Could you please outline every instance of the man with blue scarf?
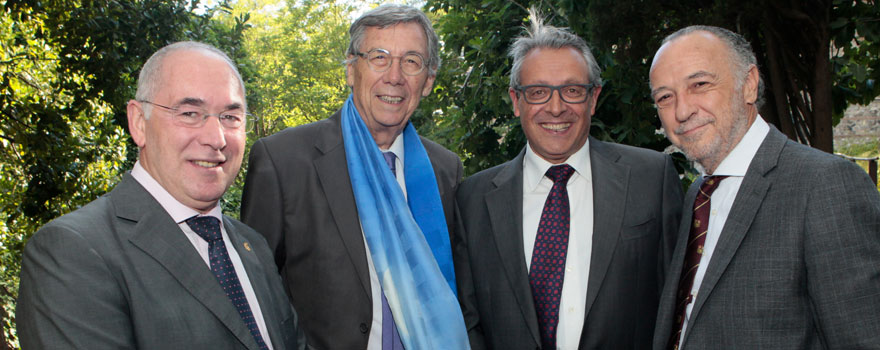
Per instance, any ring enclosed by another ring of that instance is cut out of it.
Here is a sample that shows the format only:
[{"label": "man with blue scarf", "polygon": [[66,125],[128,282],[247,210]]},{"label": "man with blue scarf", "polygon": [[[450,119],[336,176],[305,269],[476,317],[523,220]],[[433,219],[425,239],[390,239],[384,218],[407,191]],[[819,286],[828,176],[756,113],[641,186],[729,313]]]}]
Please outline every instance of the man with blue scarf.
[{"label": "man with blue scarf", "polygon": [[318,348],[345,349],[465,349],[470,347],[457,299],[449,236],[455,191],[462,175],[462,163],[454,153],[418,135],[409,121],[421,98],[430,94],[439,64],[438,38],[423,12],[410,6],[388,4],[369,11],[356,20],[349,30],[351,41],[347,52],[346,77],[352,93],[339,112],[324,120],[283,131],[255,142],[252,148],[242,204],[241,219],[266,237],[275,254],[275,259],[292,302],[300,314],[312,347]]}]

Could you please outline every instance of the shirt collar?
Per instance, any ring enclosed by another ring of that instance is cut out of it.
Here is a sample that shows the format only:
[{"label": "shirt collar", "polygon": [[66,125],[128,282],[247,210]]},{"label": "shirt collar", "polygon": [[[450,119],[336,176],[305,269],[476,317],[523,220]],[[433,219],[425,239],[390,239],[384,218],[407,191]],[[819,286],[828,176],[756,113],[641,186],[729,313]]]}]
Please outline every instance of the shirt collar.
[{"label": "shirt collar", "polygon": [[[553,164],[545,160],[535,153],[527,143],[523,164],[523,186],[524,191],[530,192],[535,190],[543,178],[546,172],[550,167],[559,164]],[[575,170],[575,174],[586,179],[587,181],[591,181],[591,163],[589,153],[589,139],[587,139],[584,145],[567,159],[563,164],[568,164]],[[574,176],[570,179],[569,183],[576,181]]]},{"label": "shirt collar", "polygon": [[[759,114],[744,136],[734,148],[721,162],[712,175],[720,175],[744,177],[751,162],[770,129],[768,125]],[[704,170],[700,170],[703,176],[707,175]]]},{"label": "shirt collar", "polygon": [[[131,171],[132,177],[145,188],[150,195],[155,199],[172,218],[178,224],[194,216],[200,215],[200,212],[181,203],[177,200],[152,177],[143,167],[138,160]],[[223,222],[222,217],[222,210],[218,204],[203,216],[212,216]]]}]

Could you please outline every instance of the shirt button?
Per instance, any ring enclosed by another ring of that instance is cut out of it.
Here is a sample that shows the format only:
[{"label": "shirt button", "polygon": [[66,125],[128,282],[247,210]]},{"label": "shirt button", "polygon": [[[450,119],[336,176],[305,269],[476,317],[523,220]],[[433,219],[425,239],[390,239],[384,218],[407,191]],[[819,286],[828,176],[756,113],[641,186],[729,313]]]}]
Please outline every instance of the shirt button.
[{"label": "shirt button", "polygon": [[361,323],[360,326],[360,331],[363,333],[367,333],[369,329],[365,323]]}]

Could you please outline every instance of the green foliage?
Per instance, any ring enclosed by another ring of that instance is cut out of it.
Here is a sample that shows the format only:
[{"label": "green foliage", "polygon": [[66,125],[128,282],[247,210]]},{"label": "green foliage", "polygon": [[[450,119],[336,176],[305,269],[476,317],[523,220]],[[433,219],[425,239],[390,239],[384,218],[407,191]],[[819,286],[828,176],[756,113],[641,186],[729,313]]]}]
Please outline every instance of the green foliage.
[{"label": "green foliage", "polygon": [[877,54],[880,50],[880,1],[852,1],[834,0],[834,17],[831,21],[833,52],[832,56],[833,72],[836,78],[833,94],[835,126],[842,116],[848,104],[869,104],[876,96],[880,95],[880,61]]},{"label": "green foliage", "polygon": [[327,118],[341,106],[347,95],[343,62],[347,39],[347,30],[350,23],[351,6],[342,3],[314,0],[292,1],[267,0],[237,3],[235,12],[251,12],[253,28],[247,32],[244,44],[256,69],[255,80],[248,94],[252,103],[249,107],[252,113],[259,117],[255,131],[251,136],[257,138],[271,134],[286,127],[299,125]]}]

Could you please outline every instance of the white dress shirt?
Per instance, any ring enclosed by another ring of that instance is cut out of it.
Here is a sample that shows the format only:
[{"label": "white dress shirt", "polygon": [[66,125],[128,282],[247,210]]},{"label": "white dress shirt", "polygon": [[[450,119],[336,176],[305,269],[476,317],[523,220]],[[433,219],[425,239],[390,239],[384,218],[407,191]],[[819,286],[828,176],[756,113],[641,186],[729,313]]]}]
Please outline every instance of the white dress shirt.
[{"label": "white dress shirt", "polygon": [[[193,231],[185,221],[193,216],[200,215],[198,211],[186,206],[178,201],[166,190],[145,170],[138,160],[131,171],[132,177],[145,188],[150,195],[160,204],[178,225],[183,233],[193,246],[210,270],[209,243]],[[229,238],[224,226],[221,209],[219,205],[204,215],[217,218],[220,222],[221,234],[230,258],[254,317],[261,335],[268,348],[273,349],[261,310],[260,306],[241,259]]]},{"label": "white dress shirt", "polygon": [[[567,183],[571,220],[562,293],[559,309],[559,320],[557,332],[557,349],[577,349],[580,339],[585,317],[585,307],[592,246],[593,222],[593,198],[591,174],[591,164],[589,154],[589,140],[583,147],[569,157],[565,163],[573,167],[575,171]],[[527,145],[523,165],[523,248],[527,268],[530,268],[531,261],[541,214],[547,197],[553,185],[553,181],[544,175],[552,165],[532,151],[531,147]]]},{"label": "white dress shirt", "polygon": [[[372,306],[372,323],[367,346],[367,350],[382,350],[382,318],[383,314],[382,310],[381,293],[381,286],[373,263],[369,246],[364,236],[371,290]],[[405,183],[404,171],[404,149],[403,134],[399,134],[396,138],[388,150],[381,150],[385,152],[389,151],[394,152],[395,156],[396,179],[403,192],[405,200],[407,195]],[[361,227],[362,235],[363,237],[363,230]]]},{"label": "white dress shirt", "polygon": [[[695,275],[691,292],[694,297],[686,309],[686,316],[683,324],[679,344],[683,340],[693,306],[699,297],[698,292],[707,269],[710,263],[712,256],[741,184],[751,162],[769,131],[769,125],[758,115],[755,121],[746,133],[743,138],[723,160],[712,174],[706,174],[701,170],[703,176],[713,175],[720,176],[728,176],[718,186],[710,198],[710,211],[708,228],[701,258]],[[692,210],[692,208],[685,208],[685,210]]]}]

